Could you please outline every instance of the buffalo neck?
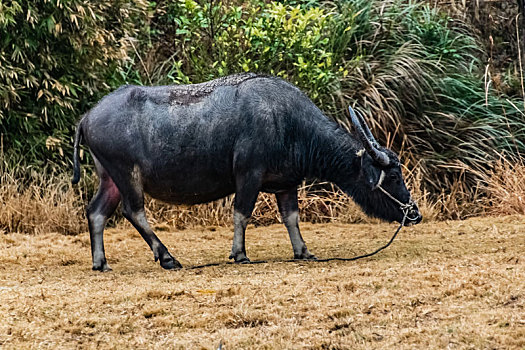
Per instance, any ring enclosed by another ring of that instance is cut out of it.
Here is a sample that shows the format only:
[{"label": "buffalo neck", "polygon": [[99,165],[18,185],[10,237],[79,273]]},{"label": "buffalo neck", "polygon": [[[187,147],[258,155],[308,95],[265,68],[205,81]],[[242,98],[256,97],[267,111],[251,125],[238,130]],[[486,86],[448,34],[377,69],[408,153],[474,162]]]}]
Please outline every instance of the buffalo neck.
[{"label": "buffalo neck", "polygon": [[351,192],[350,188],[357,178],[359,173],[359,163],[360,159],[356,154],[360,148],[359,144],[352,135],[334,122],[329,122],[313,131],[310,140],[311,144],[308,148],[309,154],[305,159],[305,175],[309,178],[316,178],[323,181],[328,181],[334,183],[346,192]]}]

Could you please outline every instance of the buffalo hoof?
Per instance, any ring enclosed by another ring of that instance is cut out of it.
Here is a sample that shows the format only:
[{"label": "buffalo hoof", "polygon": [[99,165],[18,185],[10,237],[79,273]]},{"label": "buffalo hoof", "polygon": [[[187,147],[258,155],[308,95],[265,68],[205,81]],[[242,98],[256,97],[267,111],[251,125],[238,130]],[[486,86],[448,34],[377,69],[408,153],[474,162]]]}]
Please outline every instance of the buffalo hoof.
[{"label": "buffalo hoof", "polygon": [[308,252],[309,253],[305,253],[297,255],[294,254],[294,259],[297,260],[317,260],[318,258],[314,255]]},{"label": "buffalo hoof", "polygon": [[161,267],[167,270],[177,269],[181,269],[182,267],[182,265],[168,253],[167,255],[160,259],[160,263]]},{"label": "buffalo hoof", "polygon": [[95,264],[95,263],[93,264],[92,269],[93,271],[97,271],[104,272],[112,271],[112,270],[108,265],[106,261],[103,261],[105,262]]},{"label": "buffalo hoof", "polygon": [[235,263],[238,264],[251,264],[251,262],[249,258],[246,257],[240,260],[236,260]]},{"label": "buffalo hoof", "polygon": [[155,252],[154,250],[154,256],[155,262],[160,260],[160,263],[161,267],[167,270],[176,269],[181,269],[182,265],[174,258],[171,255],[164,245],[163,247],[163,245]]},{"label": "buffalo hoof", "polygon": [[237,264],[250,264],[251,262],[249,258],[243,253],[240,253],[235,255],[232,253],[229,257],[229,259],[234,259],[234,262]]}]

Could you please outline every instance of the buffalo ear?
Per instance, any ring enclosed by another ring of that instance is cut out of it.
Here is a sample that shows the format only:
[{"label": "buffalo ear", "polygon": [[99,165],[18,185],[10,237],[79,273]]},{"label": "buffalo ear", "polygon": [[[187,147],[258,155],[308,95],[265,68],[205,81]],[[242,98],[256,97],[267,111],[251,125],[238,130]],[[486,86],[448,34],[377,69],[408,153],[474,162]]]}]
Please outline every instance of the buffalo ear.
[{"label": "buffalo ear", "polygon": [[374,163],[372,159],[369,155],[366,154],[361,157],[361,175],[367,185],[371,189],[375,189],[380,182],[382,170],[377,168],[373,163]]}]

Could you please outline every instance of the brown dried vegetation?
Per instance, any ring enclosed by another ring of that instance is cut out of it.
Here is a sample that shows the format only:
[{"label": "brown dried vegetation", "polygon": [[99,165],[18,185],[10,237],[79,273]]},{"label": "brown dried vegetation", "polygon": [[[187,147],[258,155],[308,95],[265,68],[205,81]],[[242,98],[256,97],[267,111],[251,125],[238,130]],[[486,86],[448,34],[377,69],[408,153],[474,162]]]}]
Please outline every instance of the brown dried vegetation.
[{"label": "brown dried vegetation", "polygon": [[[84,177],[79,187],[72,186],[67,174],[44,176],[33,170],[29,185],[17,178],[13,172],[5,171],[0,174],[1,183],[0,190],[0,232],[8,233],[15,232],[38,234],[49,232],[57,232],[68,235],[76,235],[86,231],[85,207],[94,190],[96,178]],[[436,197],[424,188],[423,174],[419,168],[412,170],[404,169],[407,184],[418,203],[426,221],[463,218],[479,215],[498,215],[525,214],[525,165],[522,161],[502,158],[486,172],[472,170],[480,180],[475,189],[467,188],[464,182],[458,181],[448,185],[446,190]],[[146,207],[151,224],[159,231],[173,228],[182,229],[200,226],[218,227],[231,225],[233,213],[233,196],[207,204],[191,206],[178,206],[170,205],[148,198]],[[305,185],[299,188],[299,199],[302,221],[316,223],[378,223],[375,219],[367,218],[348,196],[331,184]],[[257,226],[279,223],[280,219],[274,195],[261,194],[254,210],[251,222]],[[125,221],[118,212],[110,222],[110,227]],[[473,192],[478,194],[472,198]]]},{"label": "brown dried vegetation", "polygon": [[[0,202],[2,206],[0,213],[0,232],[19,232],[37,234],[48,232],[58,232],[64,234],[79,234],[86,231],[85,207],[92,195],[96,178],[85,178],[79,187],[71,186],[69,177],[65,174],[44,177],[33,171],[29,184],[25,183],[10,172],[0,173]],[[232,224],[233,210],[233,196],[207,204],[191,206],[178,206],[170,205],[148,198],[146,207],[149,220],[159,231],[167,227],[175,227],[179,229],[201,225],[214,226],[223,226]],[[311,222],[338,222],[349,223],[367,220],[351,199],[334,186],[326,184],[317,186],[303,185],[299,191],[303,220]],[[275,196],[267,194],[261,194],[254,210],[252,222],[257,225],[266,225],[280,222]],[[125,221],[118,212],[110,225]]]}]

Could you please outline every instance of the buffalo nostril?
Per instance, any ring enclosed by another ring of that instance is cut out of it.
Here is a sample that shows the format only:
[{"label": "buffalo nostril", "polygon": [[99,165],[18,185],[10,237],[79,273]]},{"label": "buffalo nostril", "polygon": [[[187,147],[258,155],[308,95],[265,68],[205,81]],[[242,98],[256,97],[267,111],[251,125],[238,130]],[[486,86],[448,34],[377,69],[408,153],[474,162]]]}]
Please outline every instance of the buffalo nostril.
[{"label": "buffalo nostril", "polygon": [[410,210],[410,211],[407,218],[413,224],[417,224],[422,221],[422,216],[418,210]]}]

